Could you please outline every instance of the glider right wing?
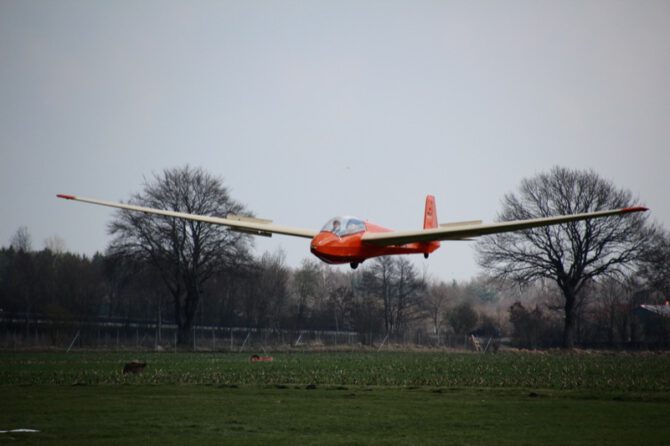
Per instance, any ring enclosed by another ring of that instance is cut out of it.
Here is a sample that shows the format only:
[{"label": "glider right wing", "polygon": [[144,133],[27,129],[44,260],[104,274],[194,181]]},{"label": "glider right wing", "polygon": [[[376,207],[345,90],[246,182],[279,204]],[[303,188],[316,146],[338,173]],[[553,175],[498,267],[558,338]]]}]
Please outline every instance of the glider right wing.
[{"label": "glider right wing", "polygon": [[465,240],[481,236],[527,229],[589,219],[645,211],[649,210],[643,206],[619,209],[533,219],[502,222],[487,224],[480,224],[476,222],[468,222],[448,224],[435,228],[413,231],[396,231],[373,233],[369,232],[363,235],[362,241],[379,246],[400,245],[415,242],[444,241],[453,240]]}]

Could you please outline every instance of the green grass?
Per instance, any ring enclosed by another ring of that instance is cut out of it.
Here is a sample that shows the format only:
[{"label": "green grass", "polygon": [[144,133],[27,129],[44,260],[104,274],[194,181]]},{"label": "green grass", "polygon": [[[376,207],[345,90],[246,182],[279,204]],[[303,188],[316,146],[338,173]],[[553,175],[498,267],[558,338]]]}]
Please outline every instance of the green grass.
[{"label": "green grass", "polygon": [[[573,390],[624,391],[670,391],[670,355],[642,354],[546,354],[510,353],[493,355],[429,353],[316,353],[276,354],[272,363],[249,363],[247,354],[161,353],[0,353],[0,384],[90,384],[173,384],[242,385],[303,384],[406,387],[411,386],[451,387],[530,388]],[[124,363],[134,358],[146,361],[149,365],[142,376],[122,375],[121,371]]]},{"label": "green grass", "polygon": [[[10,438],[29,444],[399,444],[670,444],[670,424],[666,421],[670,407],[670,355],[558,354],[507,354],[491,355],[424,353],[339,353],[277,354],[273,363],[249,363],[247,355],[228,354],[26,353],[0,353],[0,429],[33,428],[42,431],[36,434],[0,434],[0,443],[14,443]],[[136,357],[149,363],[143,376],[125,376],[120,373],[123,363]]]}]

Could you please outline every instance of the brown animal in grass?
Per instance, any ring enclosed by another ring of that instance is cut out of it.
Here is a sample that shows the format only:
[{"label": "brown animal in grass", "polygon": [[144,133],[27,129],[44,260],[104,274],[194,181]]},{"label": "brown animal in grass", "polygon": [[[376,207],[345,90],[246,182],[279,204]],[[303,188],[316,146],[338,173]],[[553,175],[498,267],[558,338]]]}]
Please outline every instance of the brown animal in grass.
[{"label": "brown animal in grass", "polygon": [[141,374],[146,366],[146,362],[141,362],[137,360],[134,360],[130,362],[125,364],[123,370],[123,374],[133,373],[134,374]]}]

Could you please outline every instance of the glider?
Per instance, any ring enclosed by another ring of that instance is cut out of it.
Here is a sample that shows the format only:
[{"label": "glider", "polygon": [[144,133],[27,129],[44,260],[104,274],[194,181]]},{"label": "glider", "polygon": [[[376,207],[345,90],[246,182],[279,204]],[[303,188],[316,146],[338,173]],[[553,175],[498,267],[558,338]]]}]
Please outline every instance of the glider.
[{"label": "glider", "polygon": [[635,207],[532,219],[483,224],[481,220],[438,224],[434,195],[426,196],[423,229],[411,231],[396,231],[350,216],[341,216],[330,219],[320,231],[273,224],[271,220],[232,215],[222,217],[199,215],[144,207],[70,195],[58,194],[59,198],[132,211],[226,226],[233,230],[260,236],[269,236],[279,234],[311,239],[311,253],[328,264],[349,264],[354,269],[366,259],[380,256],[406,254],[423,254],[425,258],[440,247],[440,241],[463,240],[470,240],[476,237],[553,225],[569,222],[646,211],[646,207]]}]

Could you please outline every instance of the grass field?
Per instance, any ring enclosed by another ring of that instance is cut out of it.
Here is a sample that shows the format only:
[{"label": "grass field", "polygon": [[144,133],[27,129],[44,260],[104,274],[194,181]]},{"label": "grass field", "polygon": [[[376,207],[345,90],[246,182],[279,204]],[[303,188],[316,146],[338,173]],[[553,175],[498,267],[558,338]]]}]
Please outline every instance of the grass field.
[{"label": "grass field", "polygon": [[[272,363],[250,363],[246,354],[135,353],[4,353],[0,354],[0,430],[31,428],[41,432],[0,434],[0,443],[48,444],[462,444],[670,444],[670,355],[638,354],[549,354],[507,353],[495,355],[428,353],[277,353]],[[135,358],[148,361],[143,375],[122,375],[123,363]]]}]

